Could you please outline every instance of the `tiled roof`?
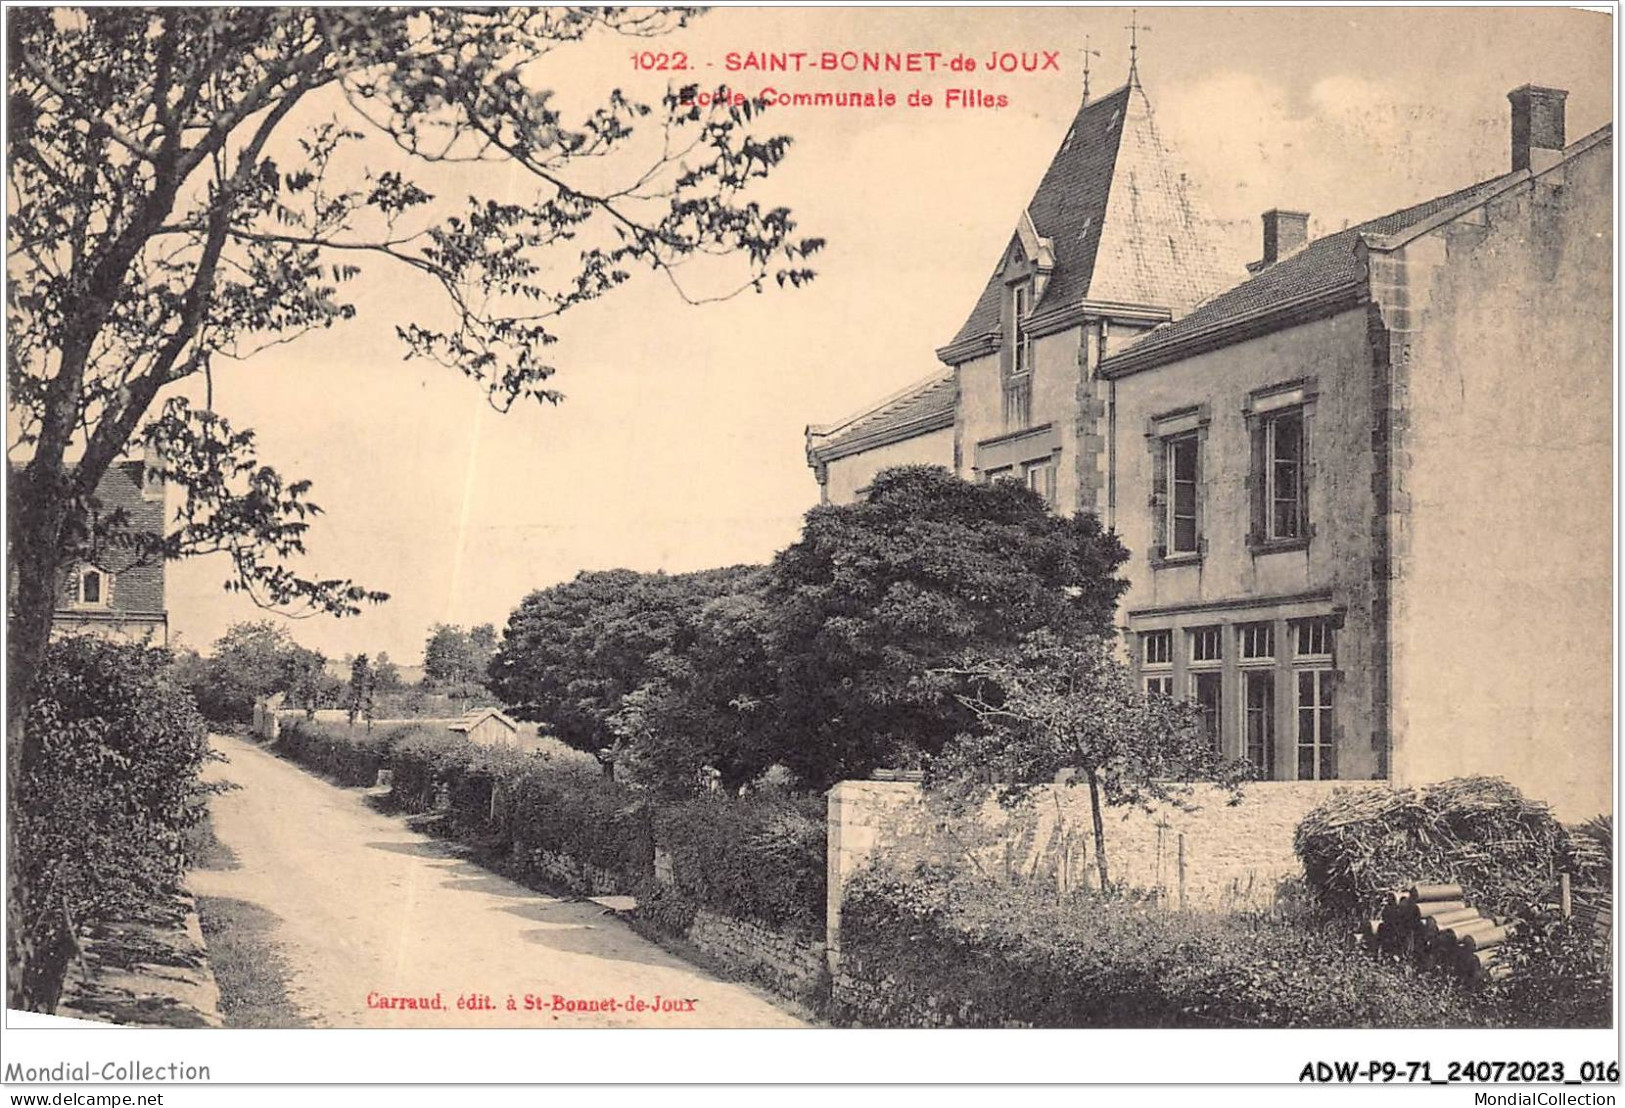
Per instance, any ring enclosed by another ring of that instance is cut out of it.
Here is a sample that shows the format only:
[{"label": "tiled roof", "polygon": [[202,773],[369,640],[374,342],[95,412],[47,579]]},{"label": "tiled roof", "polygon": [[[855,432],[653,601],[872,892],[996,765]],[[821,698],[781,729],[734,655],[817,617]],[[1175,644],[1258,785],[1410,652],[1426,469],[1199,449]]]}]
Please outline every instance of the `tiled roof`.
[{"label": "tiled roof", "polygon": [[[1159,136],[1149,101],[1139,84],[1127,85],[1081,107],[1026,209],[1038,234],[1051,241],[1054,253],[1054,272],[1033,312],[1074,305],[1087,299],[1185,310],[1234,280],[1221,264],[1213,231],[1192,194],[1190,183]],[[950,347],[999,329],[1003,288],[1000,269],[996,269]]]},{"label": "tiled roof", "polygon": [[898,393],[872,408],[828,429],[809,428],[809,450],[825,460],[951,425],[954,417],[956,390],[953,373],[948,371]]},{"label": "tiled roof", "polygon": [[[1027,208],[1039,234],[1052,239],[1055,253],[1054,275],[1035,311],[1046,305],[1085,297],[1101,235],[1130,89],[1128,85],[1081,107]],[[995,268],[973,310],[952,341],[958,343],[1000,328],[1001,272]]]},{"label": "tiled roof", "polygon": [[1362,234],[1391,235],[1424,221],[1442,211],[1499,188],[1516,173],[1509,173],[1383,216],[1312,241],[1297,252],[1265,268],[1251,278],[1207,301],[1181,318],[1152,330],[1102,364],[1102,373],[1110,377],[1115,366],[1127,362],[1148,368],[1145,362],[1197,335],[1219,330],[1285,306],[1327,294],[1358,283],[1362,275],[1354,244]]}]

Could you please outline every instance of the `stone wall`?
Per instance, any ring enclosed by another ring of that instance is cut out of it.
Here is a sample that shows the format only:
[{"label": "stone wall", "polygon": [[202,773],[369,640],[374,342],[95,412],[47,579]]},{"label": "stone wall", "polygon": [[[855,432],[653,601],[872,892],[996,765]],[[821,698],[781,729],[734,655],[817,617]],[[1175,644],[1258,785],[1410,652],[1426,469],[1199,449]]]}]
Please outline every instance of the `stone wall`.
[{"label": "stone wall", "polygon": [[[1302,875],[1292,842],[1297,823],[1336,788],[1385,788],[1381,782],[1260,782],[1248,785],[1239,804],[1231,805],[1227,793],[1213,786],[1195,785],[1186,800],[1194,810],[1164,806],[1149,814],[1136,809],[1106,809],[1104,824],[1105,852],[1111,881],[1157,893],[1172,905],[1217,910],[1270,907],[1283,881]],[[1097,887],[1098,881],[1088,794],[1082,787],[1050,786],[1035,791],[1032,805],[1011,813],[989,806],[976,849],[985,864],[1010,867],[1070,889]],[[849,879],[886,840],[905,838],[929,817],[918,785],[901,782],[849,781],[830,790],[828,941],[837,990],[841,983],[838,940],[841,896]]]},{"label": "stone wall", "polygon": [[55,1011],[57,1016],[125,1025],[193,1028],[222,1026],[219,989],[210,966],[193,896],[182,890],[152,902],[141,917],[93,924],[80,941],[82,954],[71,963]]},{"label": "stone wall", "polygon": [[733,973],[759,982],[780,995],[803,1003],[819,1005],[826,991],[827,958],[824,944],[779,931],[754,921],[739,919],[698,908],[684,938]]},{"label": "stone wall", "polygon": [[570,854],[543,849],[526,850],[516,843],[514,853],[527,869],[549,880],[554,881],[581,895],[594,896],[613,895],[633,892],[636,883],[633,879],[610,869],[581,861]]},{"label": "stone wall", "polygon": [[[827,992],[827,956],[824,944],[796,934],[781,931],[757,921],[738,918],[693,905],[691,921],[680,932],[665,914],[637,914],[644,928],[685,942],[728,974],[758,982],[779,995],[816,1008],[821,1007]],[[586,896],[644,893],[638,880],[559,852],[537,849],[523,853],[523,861],[531,871]],[[655,854],[655,881],[677,895],[671,887],[669,853],[657,847]]]}]

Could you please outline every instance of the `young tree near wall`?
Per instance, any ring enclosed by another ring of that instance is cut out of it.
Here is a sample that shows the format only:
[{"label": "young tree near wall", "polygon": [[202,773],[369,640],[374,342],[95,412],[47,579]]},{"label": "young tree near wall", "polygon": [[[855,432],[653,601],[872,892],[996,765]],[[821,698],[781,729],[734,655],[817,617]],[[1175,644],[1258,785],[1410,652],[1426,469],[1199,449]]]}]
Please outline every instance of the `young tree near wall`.
[{"label": "young tree near wall", "polygon": [[[290,568],[313,512],[306,481],[288,480],[255,457],[254,438],[213,411],[211,367],[354,316],[339,288],[375,262],[443,293],[443,318],[418,317],[395,328],[408,356],[430,358],[472,379],[500,411],[522,401],[558,401],[544,354],[562,314],[617,287],[639,268],[662,274],[691,302],[804,279],[817,239],[796,239],[790,213],[745,200],[744,189],[781,162],[790,139],[746,132],[758,105],[686,106],[680,89],[653,107],[614,91],[581,119],[565,119],[543,86],[552,52],[595,33],[654,36],[685,24],[690,12],[601,9],[98,8],[8,11],[8,378],[12,407],[9,554],[14,577],[8,647],[9,787],[39,753],[24,723],[64,572],[105,544],[121,544],[152,558],[224,551],[233,561],[232,587],[267,605],[342,614],[383,596],[343,579],[306,579]],[[155,447],[182,499],[174,531],[164,536],[134,532],[117,512],[99,512],[94,492],[110,464],[138,438]],[[430,163],[494,163],[479,179],[514,186],[499,194],[437,203]],[[167,392],[192,378],[203,382],[202,408]]]},{"label": "young tree near wall", "polygon": [[1247,776],[1246,764],[1225,763],[1201,726],[1199,710],[1186,703],[1142,692],[1103,636],[1070,641],[1046,629],[1025,637],[1017,651],[968,660],[946,672],[967,685],[957,698],[974,716],[980,727],[955,738],[931,765],[931,784],[974,797],[985,792],[988,781],[1002,803],[1022,799],[1032,787],[1064,779],[1088,789],[1098,877],[1102,888],[1110,888],[1103,808],[1122,805],[1183,804],[1189,781],[1220,780],[1234,787]]},{"label": "young tree near wall", "polygon": [[963,679],[946,667],[968,650],[983,655],[1014,647],[1022,634],[1047,627],[1066,640],[1109,634],[1117,598],[1127,585],[1115,574],[1128,552],[1091,514],[1060,517],[1049,513],[1040,496],[1013,482],[970,484],[937,467],[909,466],[880,472],[864,502],[811,509],[801,540],[778,555],[765,601],[773,619],[772,648],[779,671],[776,736],[781,760],[814,787],[939,750],[947,739],[971,726],[974,717],[955,695]]}]

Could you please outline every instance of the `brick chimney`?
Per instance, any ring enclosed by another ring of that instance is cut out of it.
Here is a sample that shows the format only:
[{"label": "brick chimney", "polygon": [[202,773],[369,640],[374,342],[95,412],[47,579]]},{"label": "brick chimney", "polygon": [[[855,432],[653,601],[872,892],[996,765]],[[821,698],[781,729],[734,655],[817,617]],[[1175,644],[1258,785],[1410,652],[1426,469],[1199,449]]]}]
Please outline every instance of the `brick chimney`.
[{"label": "brick chimney", "polygon": [[1565,144],[1565,102],[1568,94],[1566,90],[1526,84],[1508,93],[1511,109],[1511,155],[1512,169],[1540,172],[1558,161]]},{"label": "brick chimney", "polygon": [[1263,255],[1260,261],[1247,264],[1248,271],[1255,273],[1303,248],[1308,243],[1308,213],[1276,209],[1272,209],[1262,214],[1263,234]]}]

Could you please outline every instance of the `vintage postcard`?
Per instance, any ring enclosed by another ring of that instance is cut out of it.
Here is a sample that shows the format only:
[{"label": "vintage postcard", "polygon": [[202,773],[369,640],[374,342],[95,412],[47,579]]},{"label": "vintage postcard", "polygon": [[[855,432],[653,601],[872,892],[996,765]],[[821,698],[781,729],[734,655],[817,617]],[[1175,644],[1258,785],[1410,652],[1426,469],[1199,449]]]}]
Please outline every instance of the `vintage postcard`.
[{"label": "vintage postcard", "polygon": [[[1615,12],[1564,8],[1106,7],[65,7],[6,7],[7,323],[7,1086],[124,1086],[202,1096],[233,1082],[930,1080],[1568,1086],[1567,1105],[1619,1083],[1614,921]],[[307,1058],[254,1049],[256,1031],[322,1030]],[[1026,1069],[998,1061],[1043,1029],[1069,1035]],[[643,1066],[629,1073],[610,1030],[656,1031]],[[851,1044],[845,1065],[809,1053],[813,1028]],[[1157,1061],[1159,1034],[1251,1030],[1185,1038],[1179,1066]],[[475,1031],[454,1074],[435,1033]],[[979,1028],[990,1053],[944,1046]]]}]

